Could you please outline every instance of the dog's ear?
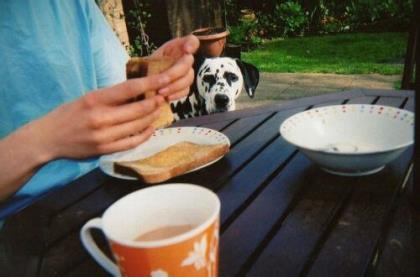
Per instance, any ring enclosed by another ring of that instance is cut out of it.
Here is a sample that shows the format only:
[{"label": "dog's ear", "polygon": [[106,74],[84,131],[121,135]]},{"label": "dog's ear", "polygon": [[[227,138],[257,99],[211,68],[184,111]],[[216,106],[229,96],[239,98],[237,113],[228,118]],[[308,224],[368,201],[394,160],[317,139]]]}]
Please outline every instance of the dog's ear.
[{"label": "dog's ear", "polygon": [[236,58],[236,62],[242,73],[245,87],[247,93],[252,99],[255,95],[255,91],[258,85],[259,81],[259,70],[253,65],[242,61]]},{"label": "dog's ear", "polygon": [[206,58],[202,55],[198,53],[194,55],[194,64],[193,66],[195,73],[196,76],[198,73],[198,71],[201,66],[204,62]]}]

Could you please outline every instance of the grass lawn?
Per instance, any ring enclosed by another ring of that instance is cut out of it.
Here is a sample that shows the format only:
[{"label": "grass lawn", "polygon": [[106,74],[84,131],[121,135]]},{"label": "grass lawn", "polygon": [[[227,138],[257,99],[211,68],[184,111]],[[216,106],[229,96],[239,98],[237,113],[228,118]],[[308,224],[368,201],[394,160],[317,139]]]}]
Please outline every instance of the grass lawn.
[{"label": "grass lawn", "polygon": [[263,72],[294,72],[354,74],[358,74],[377,73],[386,75],[397,74],[402,74],[407,40],[407,34],[403,33],[354,33],[352,34],[344,34],[320,36],[279,39],[266,42],[257,49],[249,52],[242,52],[242,59],[255,65]]}]

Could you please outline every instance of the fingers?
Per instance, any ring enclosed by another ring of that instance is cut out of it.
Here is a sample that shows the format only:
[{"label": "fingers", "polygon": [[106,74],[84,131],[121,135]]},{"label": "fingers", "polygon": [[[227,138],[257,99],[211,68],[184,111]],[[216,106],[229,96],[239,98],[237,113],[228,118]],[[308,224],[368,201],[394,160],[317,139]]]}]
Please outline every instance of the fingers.
[{"label": "fingers", "polygon": [[[88,94],[84,96],[85,105],[89,108],[95,107],[99,104],[106,105],[117,105],[122,104],[141,95],[147,91],[156,90],[168,84],[172,81],[171,76],[165,73],[161,74],[151,75],[144,78],[134,78],[113,86],[95,91]],[[177,74],[170,73],[175,76]]]},{"label": "fingers", "polygon": [[192,64],[194,60],[192,55],[186,55],[178,62],[173,66],[164,72],[164,74],[167,74],[173,81],[164,87],[158,90],[158,93],[164,96],[167,96],[174,93],[188,89],[192,83],[194,79],[194,72],[192,68]]},{"label": "fingers", "polygon": [[191,67],[187,74],[177,80],[164,88],[159,90],[159,94],[165,96],[166,96],[169,101],[178,99],[188,95],[190,88],[191,85],[194,80],[194,71]]},{"label": "fingers", "polygon": [[144,142],[152,135],[154,131],[154,127],[148,127],[141,132],[136,134],[132,136],[129,136],[119,140],[111,142],[102,146],[99,150],[100,154],[104,154],[128,150],[133,148],[139,145]]},{"label": "fingers", "polygon": [[147,115],[153,112],[166,100],[161,96],[156,96],[141,101],[137,101],[127,104],[114,107],[108,107],[105,109],[99,109],[95,116],[100,119],[100,127],[111,126],[131,121],[142,118]]},{"label": "fingers", "polygon": [[[89,108],[95,107],[99,104],[106,105],[115,105],[122,104],[132,99],[137,97],[147,91],[158,90],[187,75],[192,73],[188,73],[191,70],[194,59],[192,55],[185,55],[180,59],[171,67],[162,73],[148,76],[144,78],[136,78],[128,80],[122,83],[87,94],[84,98],[85,105]],[[166,92],[169,93],[170,89]],[[178,84],[175,86],[179,86],[179,82]]]},{"label": "fingers", "polygon": [[192,35],[191,35],[184,37],[184,51],[189,54],[192,54],[196,52],[199,46],[199,41],[197,37]]},{"label": "fingers", "polygon": [[138,119],[121,124],[110,127],[105,130],[100,130],[96,132],[95,136],[95,140],[101,142],[101,144],[106,144],[123,139],[132,135],[143,132],[146,129],[159,117],[160,111],[161,110],[157,110],[152,113],[148,115]]},{"label": "fingers", "polygon": [[176,38],[171,40],[164,44],[154,52],[152,56],[159,57],[166,56],[170,56],[174,58],[180,58],[182,55],[195,53],[199,46],[199,41],[196,37],[192,35],[188,35],[180,38]]}]

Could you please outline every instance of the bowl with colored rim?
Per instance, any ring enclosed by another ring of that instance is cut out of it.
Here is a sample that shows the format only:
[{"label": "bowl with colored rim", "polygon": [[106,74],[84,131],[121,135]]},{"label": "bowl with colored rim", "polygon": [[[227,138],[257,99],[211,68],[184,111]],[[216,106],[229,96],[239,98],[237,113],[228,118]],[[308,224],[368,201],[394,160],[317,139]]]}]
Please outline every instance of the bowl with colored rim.
[{"label": "bowl with colored rim", "polygon": [[378,172],[404,152],[414,141],[414,114],[409,111],[387,106],[360,104],[351,104],[347,105],[335,105],[316,108],[295,114],[285,120],[281,125],[279,130],[282,137],[288,142],[296,147],[324,170],[333,174],[348,176],[361,176],[373,174]]}]

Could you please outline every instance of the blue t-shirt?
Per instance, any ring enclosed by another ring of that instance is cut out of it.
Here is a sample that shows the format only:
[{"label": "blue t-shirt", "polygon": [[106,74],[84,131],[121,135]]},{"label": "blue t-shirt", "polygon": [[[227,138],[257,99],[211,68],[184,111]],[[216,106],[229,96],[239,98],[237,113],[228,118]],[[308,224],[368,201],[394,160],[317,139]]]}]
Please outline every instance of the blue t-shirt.
[{"label": "blue t-shirt", "polygon": [[[91,90],[121,82],[125,79],[125,66],[128,56],[99,9],[93,0],[0,0],[0,138],[3,138],[21,126],[48,113],[61,104],[75,100]],[[30,204],[36,199],[52,189],[65,185],[96,167],[98,159],[93,158],[85,160],[60,159],[50,162],[42,167],[14,196],[0,204],[0,220]]]}]

